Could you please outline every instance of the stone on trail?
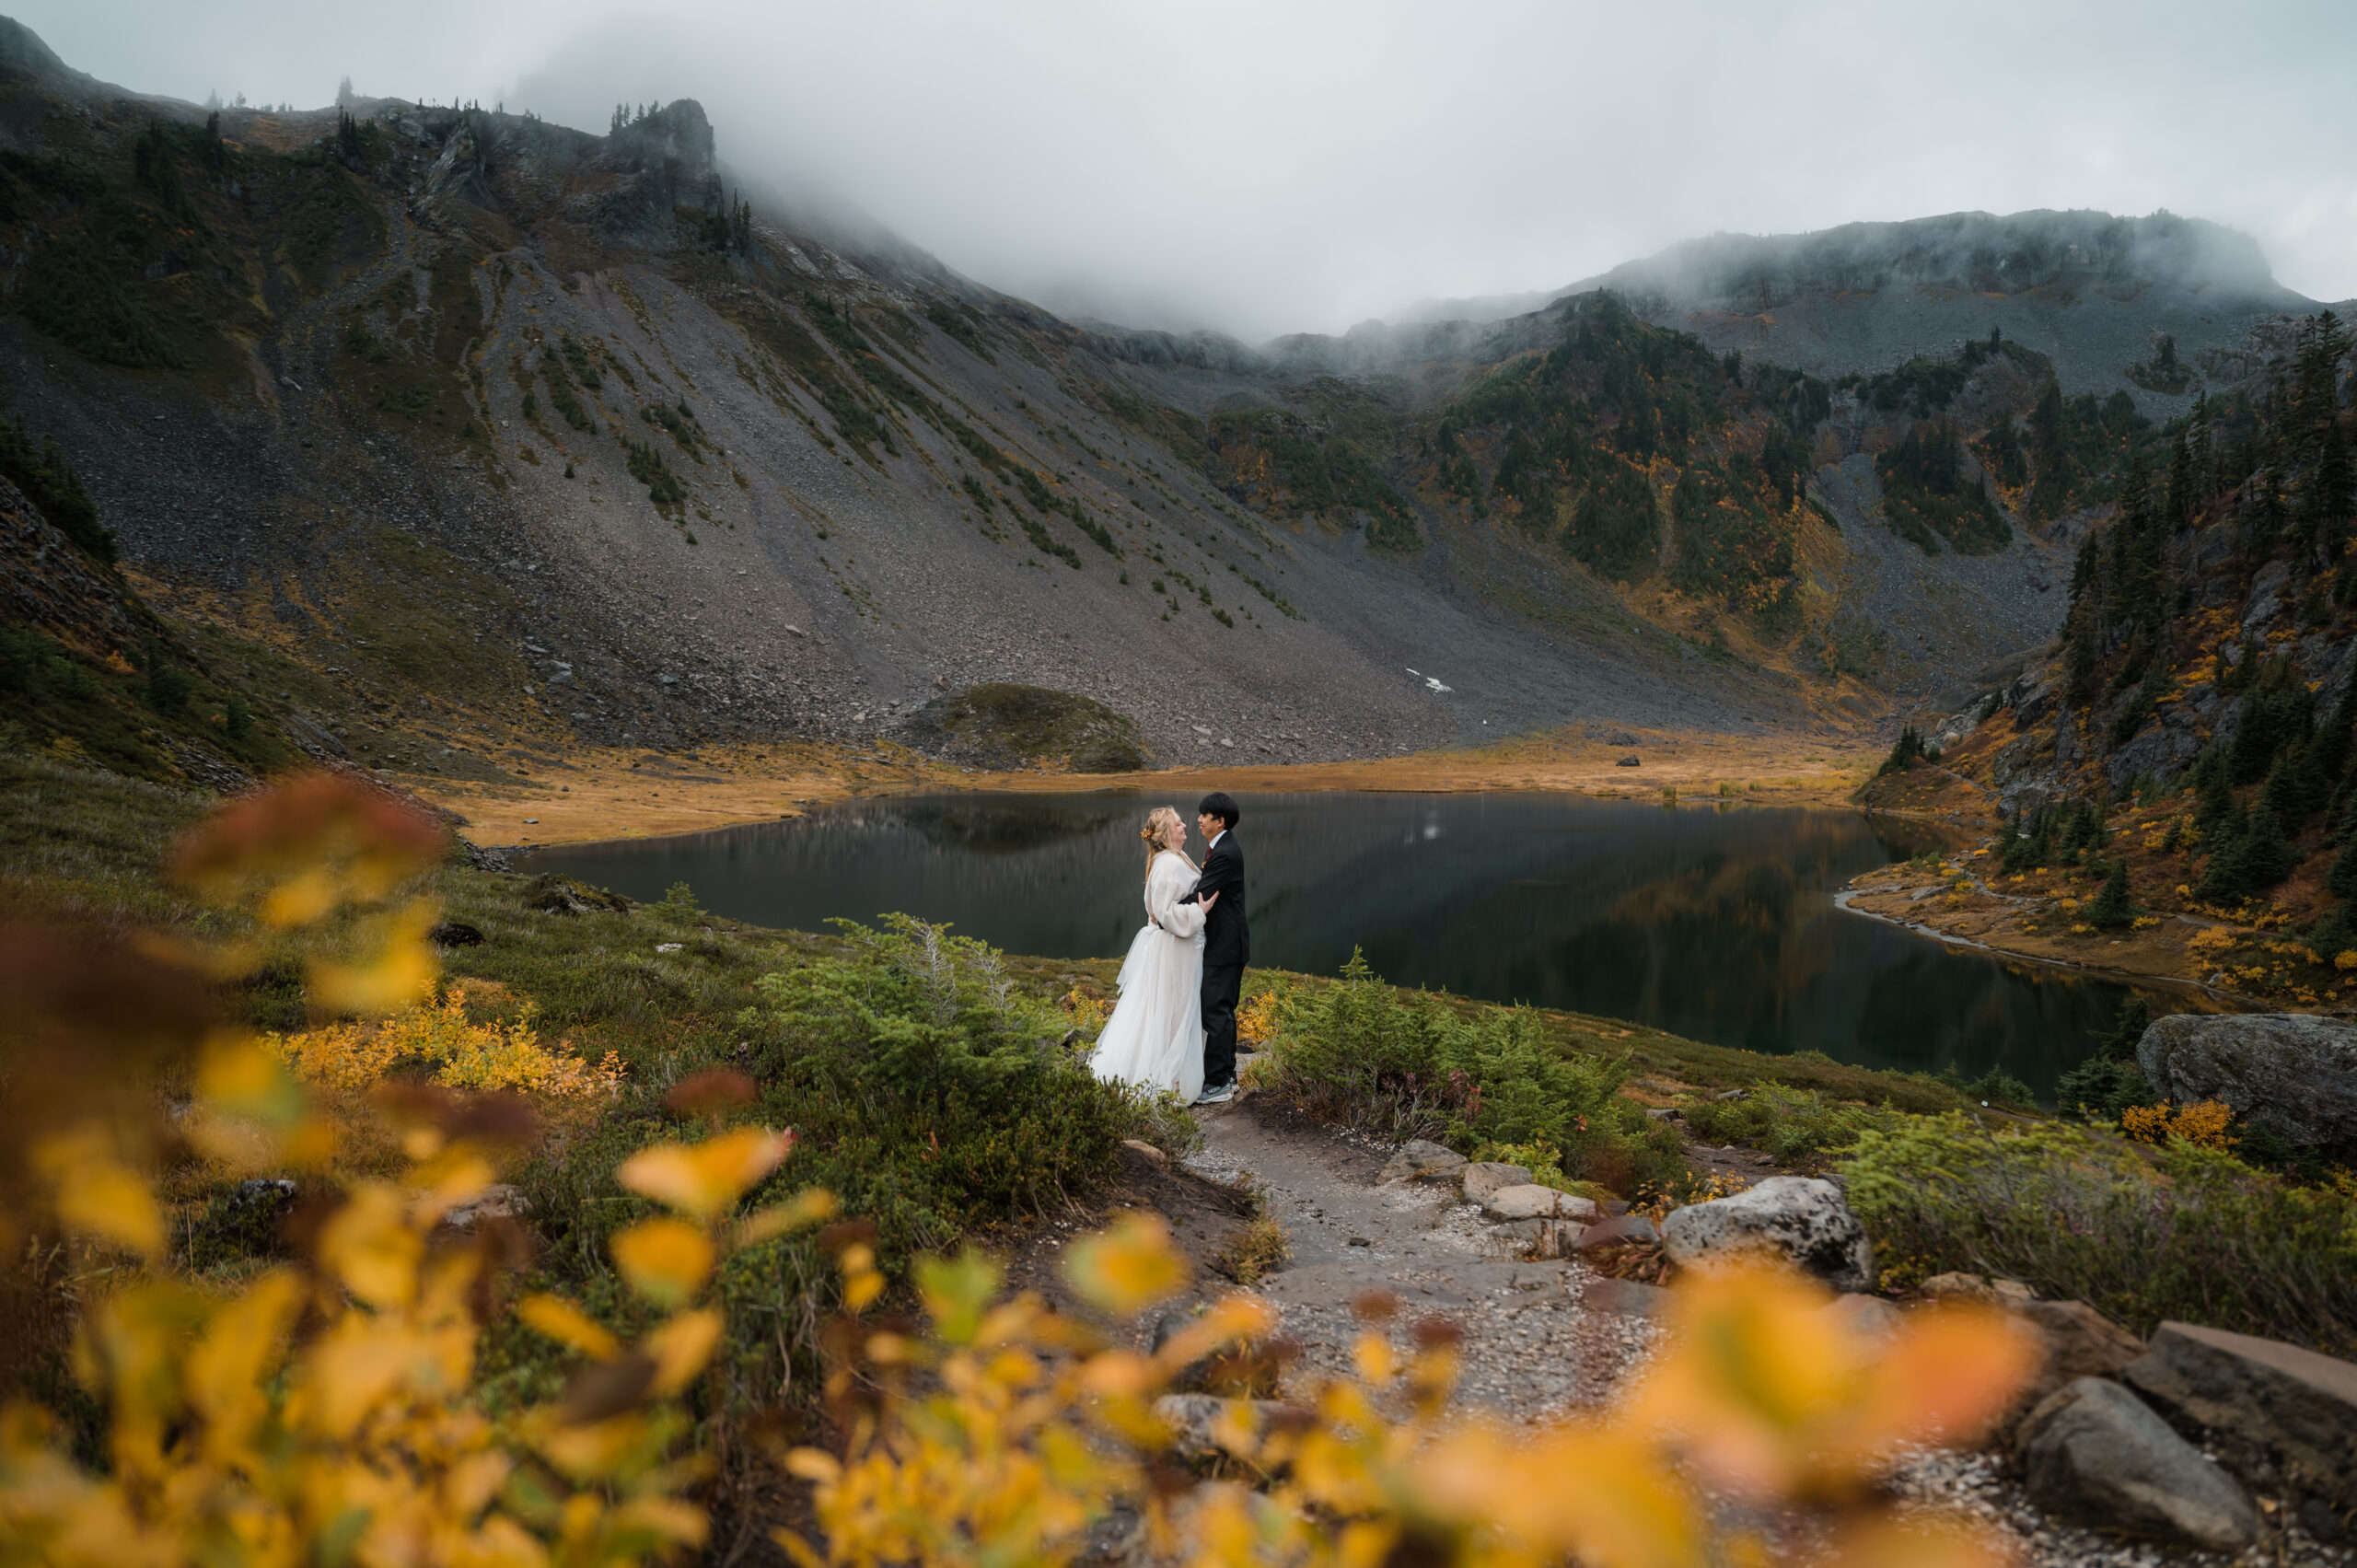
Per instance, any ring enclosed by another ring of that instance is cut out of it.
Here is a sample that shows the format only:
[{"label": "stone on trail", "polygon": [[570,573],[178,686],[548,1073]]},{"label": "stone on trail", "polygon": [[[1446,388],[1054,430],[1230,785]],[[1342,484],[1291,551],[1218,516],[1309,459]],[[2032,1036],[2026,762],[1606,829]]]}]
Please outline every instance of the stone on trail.
[{"label": "stone on trail", "polygon": [[2185,1104],[2217,1099],[2295,1146],[2357,1152],[2357,1025],[2308,1015],[2227,1015],[2212,1016],[2187,1014],[2156,1019],[2137,1045],[2137,1063],[2158,1095]]},{"label": "stone on trail", "polygon": [[1489,1234],[1493,1240],[1504,1243],[1520,1256],[1536,1260],[1560,1259],[1571,1249],[1578,1227],[1576,1222],[1568,1222],[1550,1217],[1533,1216],[1512,1220],[1497,1225]]},{"label": "stone on trail", "polygon": [[1463,1166],[1460,1175],[1462,1194],[1465,1202],[1484,1203],[1492,1194],[1504,1188],[1530,1184],[1533,1172],[1523,1167],[1493,1162],[1478,1162]]},{"label": "stone on trail", "polygon": [[2129,1390],[2107,1380],[2081,1376],[2049,1397],[2025,1421],[2017,1447],[2030,1500],[2045,1512],[2068,1522],[2219,1551],[2236,1552],[2257,1541],[2258,1513],[2230,1475],[2203,1456]]},{"label": "stone on trail", "polygon": [[2271,1340],[2168,1320],[2156,1330],[2146,1353],[2125,1367],[2121,1377],[2181,1430],[2197,1434],[2232,1468],[2260,1489],[2344,1503],[2357,1497],[2357,1364]]},{"label": "stone on trail", "polygon": [[1428,1179],[1446,1176],[1465,1167],[1467,1163],[1465,1156],[1429,1140],[1412,1139],[1399,1146],[1377,1177],[1380,1184],[1400,1179]]},{"label": "stone on trail", "polygon": [[[1222,1458],[1227,1452],[1215,1435],[1232,1414],[1237,1400],[1202,1392],[1163,1395],[1154,1401],[1154,1415],[1172,1431],[1172,1453],[1184,1459],[1202,1460]],[[1255,1399],[1248,1401],[1250,1426],[1257,1431],[1265,1431],[1271,1417],[1288,1408],[1280,1401]]]},{"label": "stone on trail", "polygon": [[1515,1221],[1537,1218],[1551,1218],[1557,1214],[1560,1194],[1553,1189],[1533,1182],[1499,1188],[1481,1201],[1484,1216],[1494,1221]]},{"label": "stone on trail", "polygon": [[1631,1243],[1656,1244],[1661,1240],[1660,1231],[1651,1219],[1642,1214],[1623,1214],[1589,1225],[1579,1237],[1575,1246],[1580,1249]]},{"label": "stone on trail", "polygon": [[1820,1279],[1840,1293],[1872,1290],[1875,1276],[1871,1243],[1834,1184],[1818,1179],[1777,1176],[1733,1196],[1675,1210],[1663,1222],[1663,1240],[1669,1258],[1680,1267],[1704,1271],[1733,1262],[1767,1259],[1783,1261]]}]

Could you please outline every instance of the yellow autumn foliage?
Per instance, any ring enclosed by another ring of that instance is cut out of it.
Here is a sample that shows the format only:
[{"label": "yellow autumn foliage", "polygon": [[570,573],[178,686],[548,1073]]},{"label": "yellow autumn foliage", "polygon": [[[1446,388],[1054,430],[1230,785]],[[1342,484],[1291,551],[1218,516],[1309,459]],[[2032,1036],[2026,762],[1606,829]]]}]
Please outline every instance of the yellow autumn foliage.
[{"label": "yellow autumn foliage", "polygon": [[2149,1107],[2131,1107],[2121,1112],[2121,1128],[2131,1139],[2154,1144],[2172,1139],[2202,1148],[2223,1151],[2234,1149],[2240,1141],[2231,1131],[2235,1111],[2229,1104],[2215,1100],[2192,1103],[2174,1109],[2165,1102]]},{"label": "yellow autumn foliage", "polygon": [[381,1018],[343,1021],[291,1035],[264,1034],[265,1047],[305,1083],[349,1090],[369,1089],[404,1062],[431,1064],[434,1082],[453,1089],[516,1092],[555,1099],[608,1099],[620,1089],[623,1074],[619,1056],[610,1051],[599,1063],[586,1063],[564,1042],[544,1044],[536,1028],[536,1007],[527,1003],[523,1017],[509,1025],[470,1023],[465,1013],[465,987],[453,984],[439,1006],[414,1006]]}]

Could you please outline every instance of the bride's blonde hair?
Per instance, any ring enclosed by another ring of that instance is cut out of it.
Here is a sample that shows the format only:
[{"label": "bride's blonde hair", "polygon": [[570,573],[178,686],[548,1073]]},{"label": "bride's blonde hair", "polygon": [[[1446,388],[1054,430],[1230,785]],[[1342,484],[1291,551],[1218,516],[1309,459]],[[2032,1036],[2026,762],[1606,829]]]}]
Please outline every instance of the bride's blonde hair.
[{"label": "bride's blonde hair", "polygon": [[1155,856],[1165,849],[1164,836],[1169,826],[1183,822],[1175,807],[1166,805],[1153,808],[1140,830],[1140,837],[1145,842],[1147,876],[1151,876],[1152,865]]}]

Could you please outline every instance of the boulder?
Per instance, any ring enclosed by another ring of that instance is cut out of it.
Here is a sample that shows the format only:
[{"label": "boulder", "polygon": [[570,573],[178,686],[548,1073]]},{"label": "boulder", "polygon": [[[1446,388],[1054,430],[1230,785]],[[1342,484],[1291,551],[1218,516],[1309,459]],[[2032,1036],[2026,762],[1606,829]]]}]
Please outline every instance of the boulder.
[{"label": "boulder", "polygon": [[1421,1139],[1411,1139],[1399,1147],[1379,1174],[1378,1182],[1387,1182],[1401,1179],[1423,1179],[1448,1176],[1467,1166],[1466,1157],[1438,1144]]},{"label": "boulder", "polygon": [[2190,1445],[2126,1388],[2105,1379],[2081,1376],[2042,1400],[2022,1426],[2017,1449],[2029,1498],[2038,1508],[2066,1522],[2217,1551],[2235,1552],[2255,1543],[2258,1533],[2258,1514],[2235,1481]]},{"label": "boulder", "polygon": [[2357,1151],[2357,1025],[2307,1015],[2180,1015],[2155,1019],[2138,1042],[2137,1063],[2158,1093],[2180,1103],[2219,1099],[2294,1146],[2338,1152]]},{"label": "boulder", "polygon": [[[2006,1413],[1991,1425],[1991,1440],[2003,1443],[2046,1399],[2079,1377],[2118,1380],[2126,1367],[2144,1353],[2144,1342],[2084,1302],[2008,1301],[2015,1318],[2035,1330],[2043,1353],[2030,1376]],[[1991,1292],[1991,1301],[2003,1300]]]},{"label": "boulder", "polygon": [[1500,1188],[1482,1200],[1483,1214],[1487,1218],[1497,1221],[1515,1221],[1536,1218],[1551,1218],[1557,1215],[1560,1194],[1553,1189],[1533,1182]]},{"label": "boulder", "polygon": [[2124,1367],[2124,1380],[2180,1429],[2199,1436],[2234,1469],[2263,1490],[2340,1502],[2357,1497],[2357,1365],[2276,1341],[2174,1321],[2162,1323],[2145,1353]]},{"label": "boulder", "polygon": [[1703,1271],[1724,1263],[1765,1258],[1786,1262],[1843,1292],[1871,1290],[1875,1275],[1871,1246],[1863,1226],[1831,1182],[1817,1179],[1776,1176],[1734,1196],[1675,1210],[1662,1225],[1664,1245],[1671,1260],[1681,1266]]},{"label": "boulder", "polygon": [[1642,1214],[1624,1214],[1588,1225],[1579,1237],[1575,1245],[1580,1249],[1632,1243],[1657,1244],[1662,1240],[1660,1231],[1651,1219]]},{"label": "boulder", "polygon": [[1467,1202],[1482,1203],[1502,1189],[1530,1184],[1533,1173],[1526,1167],[1494,1162],[1477,1162],[1465,1165],[1459,1174],[1463,1198]]}]

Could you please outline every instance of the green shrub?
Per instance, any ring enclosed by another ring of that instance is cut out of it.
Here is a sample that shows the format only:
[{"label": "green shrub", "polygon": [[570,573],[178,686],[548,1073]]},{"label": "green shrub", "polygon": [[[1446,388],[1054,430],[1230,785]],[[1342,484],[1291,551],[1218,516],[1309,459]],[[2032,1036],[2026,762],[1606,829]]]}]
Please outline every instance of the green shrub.
[{"label": "green shrub", "polygon": [[626,444],[628,470],[633,478],[647,485],[650,498],[658,510],[670,511],[687,501],[688,493],[683,482],[668,467],[661,454],[649,445],[632,442]]},{"label": "green shrub", "polygon": [[1917,1278],[1951,1271],[2020,1278],[2049,1298],[2083,1300],[2146,1334],[2165,1318],[2291,1341],[2344,1356],[2357,1347],[2357,1191],[2287,1184],[2224,1155],[2175,1141],[2146,1156],[2117,1138],[2055,1122],[1991,1131],[1952,1112],[1862,1133],[1854,1156],[1840,1167],[1852,1205],[1864,1221],[1886,1263]]},{"label": "green shrub", "polygon": [[0,419],[0,476],[17,486],[41,515],[78,547],[100,561],[111,563],[118,556],[113,535],[99,518],[97,508],[54,436],[46,437],[37,446],[21,424]]},{"label": "green shrub", "polygon": [[1434,1136],[1467,1153],[1487,1144],[1551,1144],[1562,1151],[1561,1171],[1624,1192],[1667,1183],[1685,1169],[1675,1129],[1655,1123],[1617,1092],[1628,1074],[1625,1063],[1563,1051],[1545,1040],[1535,1015],[1519,1007],[1484,1006],[1463,1016],[1429,993],[1399,993],[1376,976],[1355,951],[1337,984],[1283,1003],[1260,1082],[1275,1097],[1315,1117],[1377,1129],[1394,1137]]},{"label": "green shrub", "polygon": [[25,310],[35,328],[91,360],[133,368],[185,366],[185,357],[147,309],[117,279],[103,256],[85,241],[65,235],[49,238],[34,255],[24,284]]},{"label": "green shrub", "polygon": [[1739,1099],[1704,1099],[1681,1105],[1680,1113],[1689,1130],[1703,1141],[1721,1144],[1736,1144],[1768,1152],[1781,1164],[1808,1163],[1851,1147],[1866,1130],[1888,1130],[1899,1121],[1899,1113],[1888,1109],[1840,1102],[1810,1090],[1761,1082],[1749,1087]]},{"label": "green shrub", "polygon": [[1167,1112],[1096,1078],[1065,1041],[1070,1021],[1051,1005],[1021,995],[993,948],[902,915],[888,915],[878,930],[839,920],[849,951],[763,975],[753,986],[762,1001],[738,1015],[763,1100],[825,1155],[793,1170],[793,1186],[818,1182],[836,1190],[849,1212],[875,1219],[888,1253],[945,1245],[975,1225],[1019,1211],[1038,1211],[1108,1170],[1123,1138],[1170,1133]]}]

